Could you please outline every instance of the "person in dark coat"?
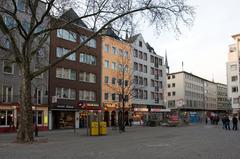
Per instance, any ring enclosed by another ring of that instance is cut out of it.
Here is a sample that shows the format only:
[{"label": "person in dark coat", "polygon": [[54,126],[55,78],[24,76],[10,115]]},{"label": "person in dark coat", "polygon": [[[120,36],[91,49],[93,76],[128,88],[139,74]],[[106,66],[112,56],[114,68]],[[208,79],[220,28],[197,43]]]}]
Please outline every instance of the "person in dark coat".
[{"label": "person in dark coat", "polygon": [[226,125],[225,127],[226,121],[225,123],[226,118],[225,114],[222,118],[222,123],[223,127],[221,128],[225,129]]},{"label": "person in dark coat", "polygon": [[239,129],[237,128],[238,122],[238,120],[235,115],[234,115],[232,119],[233,127],[232,129],[235,130]]},{"label": "person in dark coat", "polygon": [[225,128],[226,130],[230,130],[230,121],[228,115],[226,115],[225,120]]}]

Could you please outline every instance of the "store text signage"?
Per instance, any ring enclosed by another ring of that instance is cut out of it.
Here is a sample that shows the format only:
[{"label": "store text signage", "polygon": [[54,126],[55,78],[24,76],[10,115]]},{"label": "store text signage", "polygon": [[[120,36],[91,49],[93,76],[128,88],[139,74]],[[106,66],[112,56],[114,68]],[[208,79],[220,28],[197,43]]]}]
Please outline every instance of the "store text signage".
[{"label": "store text signage", "polygon": [[71,105],[58,105],[55,107],[59,108],[66,109],[74,109],[75,107]]}]

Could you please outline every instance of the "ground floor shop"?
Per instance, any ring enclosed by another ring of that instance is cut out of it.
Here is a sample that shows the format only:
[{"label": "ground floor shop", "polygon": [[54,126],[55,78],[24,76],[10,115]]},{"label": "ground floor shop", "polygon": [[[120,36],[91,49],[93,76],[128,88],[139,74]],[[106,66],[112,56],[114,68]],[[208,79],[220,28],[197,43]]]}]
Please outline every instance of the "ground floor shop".
[{"label": "ground floor shop", "polygon": [[[0,104],[0,133],[3,132],[5,133],[10,132],[16,132],[19,126],[20,114],[20,109],[21,109],[18,103],[14,104]],[[48,130],[48,106],[46,105],[34,105],[33,107],[32,105],[33,115],[33,124],[37,124],[39,132],[40,131],[44,131]]]},{"label": "ground floor shop", "polygon": [[88,124],[92,121],[96,121],[101,120],[101,108],[99,105],[87,104],[86,105],[84,108],[76,107],[77,106],[64,105],[58,105],[54,107],[52,107],[49,111],[49,128],[50,130],[55,129],[66,129],[81,128],[85,128],[90,125]]},{"label": "ground floor shop", "polygon": [[105,102],[104,106],[103,119],[107,124],[108,128],[110,126],[118,126],[120,122],[121,123],[123,116],[123,110],[124,112],[124,122],[126,126],[130,125],[130,124],[132,117],[132,112],[131,112],[129,107],[127,105],[124,109],[118,106],[119,105],[110,104],[106,104]]}]

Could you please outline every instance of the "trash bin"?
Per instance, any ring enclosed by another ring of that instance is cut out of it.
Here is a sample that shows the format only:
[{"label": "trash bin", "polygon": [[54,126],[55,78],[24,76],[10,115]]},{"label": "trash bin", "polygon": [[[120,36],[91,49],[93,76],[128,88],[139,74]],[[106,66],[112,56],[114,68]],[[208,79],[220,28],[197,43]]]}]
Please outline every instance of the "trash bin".
[{"label": "trash bin", "polygon": [[98,128],[98,122],[91,122],[91,131],[90,132],[91,136],[98,136],[99,135]]},{"label": "trash bin", "polygon": [[100,122],[100,135],[106,135],[107,133],[107,126],[106,122]]}]

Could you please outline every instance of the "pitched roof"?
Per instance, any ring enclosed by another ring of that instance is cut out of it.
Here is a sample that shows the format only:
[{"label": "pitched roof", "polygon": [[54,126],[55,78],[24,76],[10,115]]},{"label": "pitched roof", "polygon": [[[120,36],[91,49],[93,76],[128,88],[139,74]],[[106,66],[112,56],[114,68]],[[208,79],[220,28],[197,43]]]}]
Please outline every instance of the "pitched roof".
[{"label": "pitched roof", "polygon": [[[79,18],[79,17],[75,11],[71,8],[63,14],[60,18],[65,20],[68,21],[69,21]],[[80,19],[76,21],[73,23],[75,24],[85,28],[88,28],[86,24]]]},{"label": "pitched roof", "polygon": [[113,30],[111,26],[108,26],[107,28],[102,31],[102,34],[106,36],[109,36],[118,40],[120,40],[119,36],[117,36],[117,35]]},{"label": "pitched roof", "polygon": [[154,53],[152,54],[156,54],[156,52],[155,52],[153,47],[148,43],[146,43],[146,47],[148,48],[149,52]]},{"label": "pitched roof", "polygon": [[141,33],[135,35],[131,37],[130,37],[126,40],[127,42],[132,43],[135,41],[136,41],[137,37],[142,34],[139,34]]}]

